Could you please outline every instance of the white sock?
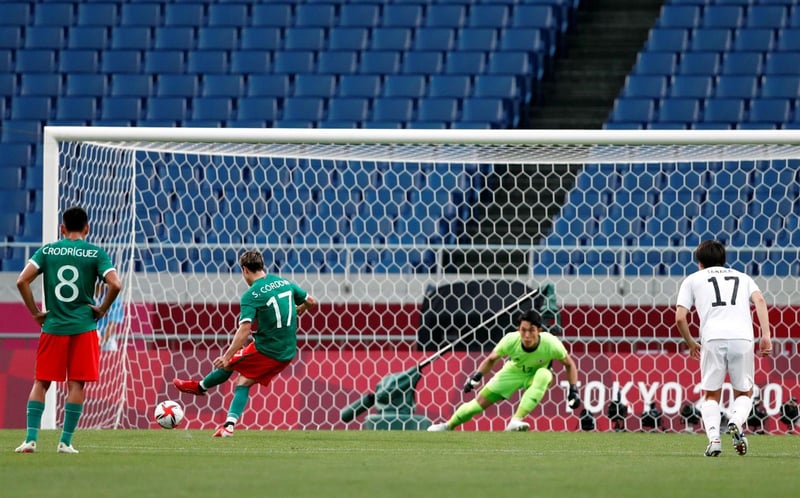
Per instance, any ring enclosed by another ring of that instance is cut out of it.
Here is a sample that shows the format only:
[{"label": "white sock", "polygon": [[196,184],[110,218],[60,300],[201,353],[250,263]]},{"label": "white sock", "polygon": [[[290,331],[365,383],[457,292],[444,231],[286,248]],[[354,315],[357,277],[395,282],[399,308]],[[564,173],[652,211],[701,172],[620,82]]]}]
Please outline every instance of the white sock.
[{"label": "white sock", "polygon": [[738,397],[734,400],[731,415],[731,419],[741,431],[749,416],[753,405],[753,401],[751,397],[746,395],[743,395]]},{"label": "white sock", "polygon": [[706,433],[709,441],[715,441],[720,439],[720,432],[721,414],[718,402],[711,400],[706,400],[701,404],[700,409]]}]

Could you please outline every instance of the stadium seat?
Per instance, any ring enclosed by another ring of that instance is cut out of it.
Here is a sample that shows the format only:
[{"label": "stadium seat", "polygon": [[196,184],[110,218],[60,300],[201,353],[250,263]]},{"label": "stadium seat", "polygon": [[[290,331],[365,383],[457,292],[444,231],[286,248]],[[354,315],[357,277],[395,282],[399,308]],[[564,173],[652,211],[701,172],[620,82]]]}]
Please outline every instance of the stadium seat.
[{"label": "stadium seat", "polygon": [[784,27],[788,21],[788,16],[786,7],[778,5],[751,5],[747,7],[747,13],[745,27],[758,28],[779,29]]},{"label": "stadium seat", "polygon": [[42,121],[35,119],[12,119],[3,120],[0,130],[2,134],[0,138],[3,143],[15,143],[36,144],[41,142],[42,138]]},{"label": "stadium seat", "polygon": [[331,99],[329,103],[328,115],[327,120],[332,121],[344,121],[359,122],[367,120],[369,113],[369,101],[367,98],[351,97],[340,97],[342,98]]},{"label": "stadium seat", "polygon": [[162,24],[162,4],[156,3],[124,3],[121,7],[120,15],[119,19],[120,25],[127,26],[142,26],[157,27]]},{"label": "stadium seat", "polygon": [[741,28],[734,31],[736,32],[732,49],[738,51],[768,52],[773,50],[775,46],[775,38],[774,31],[770,29],[748,28]]},{"label": "stadium seat", "polygon": [[411,49],[412,35],[412,29],[404,27],[378,27],[373,29],[369,45],[370,50],[386,50],[405,51]]},{"label": "stadium seat", "polygon": [[413,50],[423,50],[449,52],[455,48],[455,30],[451,28],[432,28],[418,28],[414,37],[413,46]]},{"label": "stadium seat", "polygon": [[107,93],[107,80],[105,75],[101,74],[67,74],[65,96],[78,96],[101,97]]},{"label": "stadium seat", "polygon": [[70,97],[66,96],[58,99],[57,101],[55,118],[58,120],[74,120],[88,122],[94,120],[97,116],[97,100],[93,97]]},{"label": "stadium seat", "polygon": [[656,121],[663,123],[680,123],[684,125],[698,121],[700,110],[700,102],[696,99],[686,99],[666,98],[661,100],[659,108],[658,116]]},{"label": "stadium seat", "polygon": [[202,77],[202,85],[201,95],[204,97],[225,97],[234,98],[243,95],[245,90],[244,79],[242,76],[235,74],[210,74]]},{"label": "stadium seat", "polygon": [[51,118],[52,108],[52,99],[48,97],[36,96],[16,96],[11,99],[11,106],[10,119],[15,120],[34,120],[45,121]]},{"label": "stadium seat", "polygon": [[278,110],[277,99],[273,97],[260,97],[249,96],[238,99],[237,105],[237,112],[236,119],[244,121],[258,121],[270,123],[278,118]]},{"label": "stadium seat", "polygon": [[221,122],[229,119],[232,115],[232,99],[227,97],[201,97],[193,99],[192,104],[191,119],[194,121],[217,121]]},{"label": "stadium seat", "polygon": [[294,89],[294,96],[299,97],[318,97],[329,98],[335,95],[337,86],[336,76],[328,74],[300,74],[295,78]]},{"label": "stadium seat", "polygon": [[653,99],[635,98],[618,98],[615,102],[610,115],[610,120],[614,122],[622,122],[645,123],[652,121],[655,113],[655,105]]},{"label": "stadium seat", "polygon": [[357,97],[374,98],[380,95],[382,86],[381,76],[377,75],[359,75],[344,75],[340,78],[339,91],[339,95],[345,97]]},{"label": "stadium seat", "polygon": [[444,73],[451,75],[471,75],[480,74],[484,72],[486,68],[486,56],[481,52],[449,52],[446,58],[444,68]]},{"label": "stadium seat", "polygon": [[29,24],[32,19],[31,12],[31,8],[34,4],[30,2],[21,2],[16,2],[4,4],[2,20],[0,18],[0,25],[13,26],[24,26]]},{"label": "stadium seat", "polygon": [[153,44],[151,32],[151,28],[140,26],[120,26],[110,31],[111,35],[110,48],[117,50],[149,50]]},{"label": "stadium seat", "polygon": [[797,75],[796,67],[800,67],[800,52],[767,52],[766,57],[764,71],[765,75]]},{"label": "stadium seat", "polygon": [[155,27],[154,48],[157,50],[193,50],[197,47],[196,31],[193,27],[183,26],[165,26],[165,27]]},{"label": "stadium seat", "polygon": [[186,70],[186,61],[185,53],[180,50],[165,50],[161,51],[149,51],[145,52],[144,63],[144,72],[157,75],[168,74],[177,74],[175,75],[185,74]]},{"label": "stadium seat", "polygon": [[677,59],[675,53],[657,52],[640,52],[637,56],[637,60],[634,69],[634,74],[647,75],[671,75],[676,72],[677,64]]},{"label": "stadium seat", "polygon": [[471,27],[501,29],[506,27],[510,21],[510,5],[480,4],[473,4],[469,10],[469,15],[466,26]]},{"label": "stadium seat", "polygon": [[489,123],[494,127],[507,128],[512,124],[508,120],[508,115],[502,99],[490,98],[472,98],[464,100],[462,111],[461,120],[466,121],[480,122]]},{"label": "stadium seat", "polygon": [[428,92],[428,97],[450,97],[462,99],[471,94],[471,77],[467,75],[439,74],[441,75],[433,75],[429,77]]},{"label": "stadium seat", "polygon": [[100,71],[108,74],[119,73],[140,73],[142,69],[142,52],[135,50],[106,50],[101,52]]},{"label": "stadium seat", "polygon": [[[197,42],[197,48],[200,50],[234,50],[238,48],[239,44],[239,39],[238,28],[229,26],[215,25],[210,26],[203,26],[198,29]],[[215,7],[213,4],[211,7]]]},{"label": "stadium seat", "polygon": [[423,11],[423,6],[418,4],[384,4],[381,21],[382,26],[416,28],[420,26],[424,18]]},{"label": "stadium seat", "polygon": [[20,95],[40,96],[55,97],[61,94],[62,87],[62,78],[61,74],[46,74],[34,73],[32,74],[22,74],[20,84]]},{"label": "stadium seat", "polygon": [[54,26],[67,27],[75,24],[75,12],[72,3],[62,3],[38,2],[33,4],[34,8],[34,13],[33,24],[39,26]]},{"label": "stadium seat", "polygon": [[703,122],[725,123],[731,125],[741,122],[744,118],[744,103],[743,99],[733,99],[715,98],[710,99],[706,102],[702,119]]},{"label": "stadium seat", "polygon": [[666,96],[668,79],[666,76],[654,75],[649,75],[629,74],[626,78],[622,91],[621,96],[628,98],[649,98],[654,99]]},{"label": "stadium seat", "polygon": [[15,68],[17,73],[53,73],[56,69],[56,59],[54,50],[42,49],[21,49],[16,52],[16,63]]},{"label": "stadium seat", "polygon": [[703,99],[708,97],[712,94],[713,84],[713,78],[710,76],[684,75],[677,75],[672,78],[669,93],[669,97],[680,98],[698,98]]},{"label": "stadium seat", "polygon": [[515,77],[511,75],[487,75],[477,75],[474,79],[474,85],[473,96],[478,97],[500,98],[509,101],[521,99],[520,90],[517,85],[517,81]]},{"label": "stadium seat", "polygon": [[273,69],[275,73],[286,74],[314,73],[315,57],[316,52],[306,50],[302,51],[298,50],[292,51],[276,51],[274,54],[274,62]]},{"label": "stadium seat", "polygon": [[725,5],[706,5],[703,10],[703,16],[701,26],[709,28],[727,28],[732,29],[742,27],[744,19],[744,10],[741,6]]},{"label": "stadium seat", "polygon": [[264,50],[243,50],[239,51],[232,51],[230,67],[232,73],[244,75],[255,75],[270,72],[272,66],[271,53]]},{"label": "stadium seat", "polygon": [[374,101],[373,108],[372,121],[403,122],[410,121],[413,117],[414,107],[412,99],[406,98],[387,98],[379,98]]},{"label": "stadium seat", "polygon": [[[330,29],[328,37],[328,50],[364,50],[367,48],[369,39],[369,32],[367,28],[361,27],[335,27]],[[343,9],[347,7],[356,7],[360,5],[344,4]],[[378,8],[374,4],[369,6]]]},{"label": "stadium seat", "polygon": [[401,66],[401,72],[407,74],[429,75],[441,73],[444,65],[444,54],[440,52],[416,51],[405,51]]},{"label": "stadium seat", "polygon": [[424,96],[426,92],[426,78],[422,75],[409,75],[404,74],[400,75],[387,75],[384,80],[382,95],[388,97],[403,97],[418,98]]},{"label": "stadium seat", "polygon": [[359,68],[359,72],[363,74],[373,74],[382,75],[398,73],[400,68],[400,52],[394,51],[373,51],[369,50],[361,53],[361,62]]},{"label": "stadium seat", "polygon": [[325,49],[327,43],[326,38],[326,30],[319,27],[315,27],[296,26],[284,29],[284,50],[291,50],[318,51]]},{"label": "stadium seat", "polygon": [[787,28],[778,31],[777,50],[789,52],[800,52],[800,30],[800,26],[797,27]]},{"label": "stadium seat", "polygon": [[117,96],[149,97],[153,92],[153,84],[151,75],[143,74],[113,74],[111,77],[111,90],[110,95]]},{"label": "stadium seat", "polygon": [[113,121],[130,122],[136,121],[142,117],[142,103],[140,98],[134,97],[120,97],[113,96],[103,98],[100,106],[101,112],[100,119]]},{"label": "stadium seat", "polygon": [[339,18],[339,26],[345,27],[370,28],[378,25],[381,18],[381,5],[377,4],[343,3],[341,7]]},{"label": "stadium seat", "polygon": [[60,52],[59,65],[58,69],[61,73],[72,74],[80,73],[93,74],[99,73],[100,64],[99,63],[99,52],[94,50],[75,50],[67,49]]},{"label": "stadium seat", "polygon": [[258,3],[253,6],[250,22],[254,26],[285,27],[293,24],[293,5],[288,3]]},{"label": "stadium seat", "polygon": [[297,4],[295,8],[295,25],[299,26],[316,27],[320,27],[327,28],[335,25],[336,15],[336,6],[332,4],[318,4],[310,3],[308,4]]},{"label": "stadium seat", "polygon": [[257,97],[271,97],[282,98],[288,96],[290,92],[290,76],[283,74],[253,74],[247,80],[247,88],[246,92],[248,96]]},{"label": "stadium seat", "polygon": [[719,73],[720,63],[720,57],[718,53],[714,52],[686,52],[681,55],[680,64],[678,68],[678,74],[689,75],[705,75],[714,76]]},{"label": "stadium seat", "polygon": [[436,98],[431,97],[419,99],[418,105],[417,120],[423,122],[437,122],[450,123],[458,120],[458,100],[454,98]]},{"label": "stadium seat", "polygon": [[701,10],[699,6],[695,5],[680,5],[666,4],[661,7],[660,14],[657,20],[657,26],[664,28],[694,28],[699,26],[701,15]]},{"label": "stadium seat", "polygon": [[237,4],[212,4],[208,5],[208,25],[213,27],[217,26],[222,27],[229,27],[238,28],[248,24],[249,19],[248,12],[248,5],[236,3]]},{"label": "stadium seat", "polygon": [[[67,47],[70,49],[95,50],[103,50],[109,47],[109,42],[108,31],[106,28],[94,26],[73,26],[68,30],[67,43]],[[63,44],[62,46],[58,48],[63,48]]]},{"label": "stadium seat", "polygon": [[650,30],[645,46],[645,50],[651,52],[670,52],[675,53],[682,52],[688,49],[689,45],[689,34],[691,30],[683,28],[670,28],[656,27]]},{"label": "stadium seat", "polygon": [[145,119],[149,121],[161,121],[180,122],[187,118],[187,99],[182,97],[172,97],[151,97],[146,100],[146,108]]},{"label": "stadium seat", "polygon": [[358,69],[358,51],[335,51],[327,50],[319,53],[317,64],[317,72],[323,74],[332,74],[339,75],[356,73]]},{"label": "stadium seat", "polygon": [[496,50],[498,45],[498,39],[497,30],[492,28],[463,28],[457,31],[459,32],[456,47],[458,50],[469,51],[483,51],[487,52]]},{"label": "stadium seat", "polygon": [[170,97],[193,97],[198,94],[199,86],[198,81],[198,77],[194,75],[178,74],[165,74],[156,76],[156,89],[155,93],[157,96]]},{"label": "stadium seat", "polygon": [[245,26],[241,31],[241,49],[247,51],[252,50],[263,51],[267,50],[270,51],[279,50],[283,48],[284,37],[282,28],[275,27],[255,26]]},{"label": "stadium seat", "polygon": [[752,75],[747,76],[743,75],[722,75],[717,78],[717,83],[715,89],[714,96],[720,98],[738,98],[749,99],[755,96],[758,88],[758,75]]},{"label": "stadium seat", "polygon": [[204,14],[205,4],[199,3],[178,3],[172,4],[168,3],[164,5],[164,23],[168,26],[192,26],[196,27],[204,24],[206,19]]},{"label": "stadium seat", "polygon": [[693,30],[689,48],[691,51],[722,52],[730,50],[733,38],[731,29],[717,28],[698,28]]},{"label": "stadium seat", "polygon": [[24,40],[22,36],[22,28],[15,26],[0,26],[0,49],[8,49],[15,50],[22,47]]},{"label": "stadium seat", "polygon": [[229,52],[222,50],[198,50],[188,52],[188,59],[186,69],[188,73],[197,74],[226,74],[229,70]]},{"label": "stadium seat", "polygon": [[284,120],[317,122],[324,119],[324,99],[320,98],[302,97],[287,98],[284,103],[282,119]]},{"label": "stadium seat", "polygon": [[749,113],[747,121],[751,123],[770,123],[778,125],[789,121],[791,113],[791,104],[789,99],[777,98],[756,98],[751,101]]},{"label": "stadium seat", "polygon": [[751,75],[763,73],[763,58],[760,52],[728,52],[723,54],[720,74],[725,75]]},{"label": "stadium seat", "polygon": [[783,98],[792,99],[797,98],[800,93],[800,76],[796,76],[773,75],[768,74],[763,77],[760,96],[763,98]]}]

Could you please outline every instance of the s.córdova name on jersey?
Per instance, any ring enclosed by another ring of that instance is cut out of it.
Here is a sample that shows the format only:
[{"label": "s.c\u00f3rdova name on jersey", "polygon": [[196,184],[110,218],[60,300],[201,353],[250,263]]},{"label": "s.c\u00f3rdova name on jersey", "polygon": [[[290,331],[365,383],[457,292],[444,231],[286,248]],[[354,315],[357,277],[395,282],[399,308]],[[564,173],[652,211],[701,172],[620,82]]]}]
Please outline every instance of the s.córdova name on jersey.
[{"label": "s.c\u00f3rdova name on jersey", "polygon": [[257,298],[261,294],[267,293],[280,288],[291,284],[288,280],[282,279],[284,280],[277,280],[269,283],[262,286],[256,291],[251,292],[254,298]]}]

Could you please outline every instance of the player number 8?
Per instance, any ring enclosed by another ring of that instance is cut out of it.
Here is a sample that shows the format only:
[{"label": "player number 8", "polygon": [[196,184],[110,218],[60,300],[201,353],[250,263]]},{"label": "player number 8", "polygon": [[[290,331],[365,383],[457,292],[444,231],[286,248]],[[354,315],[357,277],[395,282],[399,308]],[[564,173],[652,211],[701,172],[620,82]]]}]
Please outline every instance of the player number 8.
[{"label": "player number 8", "polygon": [[[58,269],[57,276],[59,282],[55,287],[55,294],[58,299],[63,302],[71,302],[78,298],[79,290],[75,283],[79,278],[79,271],[74,265],[64,265]],[[66,273],[71,271],[71,279],[66,278]],[[68,295],[65,295],[65,289],[68,289]]]}]

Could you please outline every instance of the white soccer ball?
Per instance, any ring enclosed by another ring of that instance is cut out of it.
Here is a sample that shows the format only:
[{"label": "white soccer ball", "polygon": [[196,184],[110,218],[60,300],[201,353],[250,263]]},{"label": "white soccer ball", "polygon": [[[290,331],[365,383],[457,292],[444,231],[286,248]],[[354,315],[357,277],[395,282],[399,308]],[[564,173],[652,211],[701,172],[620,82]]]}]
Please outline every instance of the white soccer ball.
[{"label": "white soccer ball", "polygon": [[155,408],[154,415],[155,421],[162,427],[166,429],[172,429],[178,426],[182,421],[184,417],[184,410],[180,404],[171,400],[166,400],[158,403]]}]

